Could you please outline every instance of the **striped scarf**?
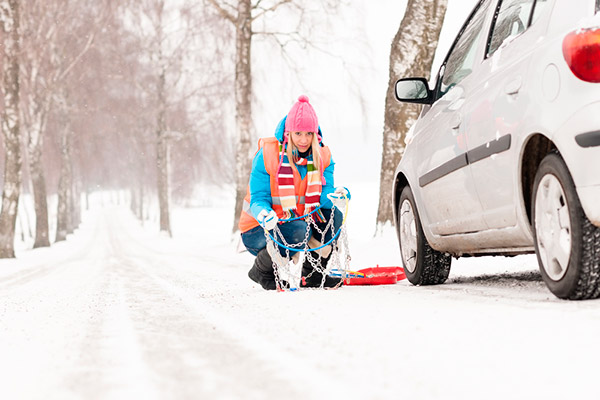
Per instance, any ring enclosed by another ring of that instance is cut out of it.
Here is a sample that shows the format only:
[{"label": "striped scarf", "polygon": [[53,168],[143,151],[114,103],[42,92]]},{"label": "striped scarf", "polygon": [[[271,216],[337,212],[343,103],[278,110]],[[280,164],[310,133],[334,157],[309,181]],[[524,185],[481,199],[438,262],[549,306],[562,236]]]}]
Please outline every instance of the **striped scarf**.
[{"label": "striped scarf", "polygon": [[[297,212],[296,195],[294,185],[293,170],[283,149],[283,145],[280,144],[279,149],[281,153],[280,160],[280,165],[278,170],[277,179],[279,187],[279,194],[285,218],[289,218],[297,216]],[[295,161],[295,165],[307,165],[307,174],[305,178],[307,181],[307,187],[305,195],[305,214],[307,214],[320,205],[320,200],[322,188],[322,178],[319,171],[312,161],[305,158],[300,158]]]}]

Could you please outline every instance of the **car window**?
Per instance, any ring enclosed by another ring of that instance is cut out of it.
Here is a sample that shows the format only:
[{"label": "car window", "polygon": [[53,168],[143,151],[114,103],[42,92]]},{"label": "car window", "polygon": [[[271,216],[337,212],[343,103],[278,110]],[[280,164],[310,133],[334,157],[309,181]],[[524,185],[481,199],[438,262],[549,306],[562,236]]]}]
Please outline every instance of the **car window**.
[{"label": "car window", "polygon": [[455,42],[442,68],[443,73],[437,98],[441,97],[453,86],[461,82],[467,76],[471,73],[476,61],[475,53],[477,48],[477,44],[481,42],[483,35],[483,28],[486,12],[489,8],[492,0],[483,0],[479,4],[472,17],[460,33],[458,38]]},{"label": "car window", "polygon": [[600,0],[596,0],[596,13],[600,12]]},{"label": "car window", "polygon": [[529,25],[530,18],[532,13],[535,1],[533,0],[503,0],[499,2],[498,9],[493,25],[491,37],[488,48],[487,57],[491,56],[508,38],[514,37],[522,33]]}]

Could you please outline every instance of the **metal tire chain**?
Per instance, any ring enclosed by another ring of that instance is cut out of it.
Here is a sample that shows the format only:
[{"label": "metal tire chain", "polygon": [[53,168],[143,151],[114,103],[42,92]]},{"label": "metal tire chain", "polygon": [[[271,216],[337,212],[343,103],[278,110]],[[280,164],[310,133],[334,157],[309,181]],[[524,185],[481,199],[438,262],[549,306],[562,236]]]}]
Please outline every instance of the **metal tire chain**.
[{"label": "metal tire chain", "polygon": [[[271,255],[277,289],[289,289],[291,282],[288,282],[288,288],[283,286],[279,274],[279,268],[283,269],[283,268],[287,267],[291,259],[289,249],[285,248],[286,255],[285,257],[281,256],[278,248],[270,238],[267,230],[264,231],[267,245],[271,247]],[[308,238],[310,233],[310,224],[307,224],[307,228],[304,239],[303,241],[293,245],[288,243],[280,231],[277,224],[273,230],[274,238],[281,241],[286,247],[299,247],[302,245],[305,249],[309,240]]]},{"label": "metal tire chain", "polygon": [[[309,251],[308,253],[307,251],[306,256],[313,269],[305,278],[309,278],[315,271],[321,274],[321,283],[319,287],[320,289],[324,288],[324,284],[326,279],[325,269],[321,265],[321,255],[319,254],[317,258],[313,258]],[[332,232],[332,238],[335,234],[333,223],[334,219],[333,217],[336,206],[333,206],[331,217],[325,227],[322,231],[316,224],[312,218],[312,216],[308,217],[314,226],[315,230],[321,235],[321,245],[323,245],[325,240],[325,234],[330,228]],[[333,254],[334,248],[335,250],[337,246],[332,243],[332,250],[331,254]]]},{"label": "metal tire chain", "polygon": [[[289,249],[285,249],[286,253],[286,257],[282,257],[277,247],[273,242],[269,236],[268,231],[264,230],[265,236],[267,242],[267,246],[271,248],[273,268],[277,288],[282,290],[286,289],[290,289],[291,282],[288,282],[287,288],[283,286],[280,278],[279,269],[283,269],[287,267],[291,259]],[[325,232],[331,228],[332,238],[335,234],[333,222],[335,218],[330,218],[327,224],[323,230],[319,229],[311,215],[308,215],[305,219],[307,226],[304,241],[292,245],[287,242],[279,230],[277,225],[274,229],[274,238],[279,240],[278,235],[283,245],[290,247],[300,247],[301,245],[306,249],[308,244],[311,224],[321,235],[321,245],[324,245]],[[320,264],[321,255],[316,258],[312,257],[309,251],[305,251],[305,255],[313,269],[305,278],[309,278],[316,271],[322,274],[321,285],[317,288],[303,288],[303,290],[310,289],[323,289],[326,277],[325,270]],[[351,259],[349,252],[348,241],[345,225],[342,225],[340,234],[346,258],[346,262],[342,269],[347,272],[349,263]],[[332,247],[330,264],[336,264],[342,266],[340,262],[338,253],[341,249],[337,243],[332,243]],[[334,287],[338,288],[342,285],[343,279]],[[338,207],[334,205],[332,211],[332,217],[334,214],[333,210]],[[304,259],[299,262],[304,262]]]}]

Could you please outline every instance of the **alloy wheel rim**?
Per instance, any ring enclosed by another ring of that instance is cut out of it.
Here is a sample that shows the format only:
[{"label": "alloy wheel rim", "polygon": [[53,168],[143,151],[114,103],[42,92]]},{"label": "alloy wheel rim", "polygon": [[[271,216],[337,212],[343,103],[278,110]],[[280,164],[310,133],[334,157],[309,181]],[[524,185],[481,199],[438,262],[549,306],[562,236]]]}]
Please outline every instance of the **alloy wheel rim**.
[{"label": "alloy wheel rim", "polygon": [[404,200],[400,208],[400,231],[401,253],[405,268],[412,273],[416,269],[417,255],[417,239],[415,215],[410,201]]},{"label": "alloy wheel rim", "polygon": [[557,177],[551,174],[547,174],[540,180],[535,200],[535,227],[537,247],[542,265],[547,276],[554,281],[558,281],[566,275],[571,253],[571,223],[568,205],[563,187]]}]

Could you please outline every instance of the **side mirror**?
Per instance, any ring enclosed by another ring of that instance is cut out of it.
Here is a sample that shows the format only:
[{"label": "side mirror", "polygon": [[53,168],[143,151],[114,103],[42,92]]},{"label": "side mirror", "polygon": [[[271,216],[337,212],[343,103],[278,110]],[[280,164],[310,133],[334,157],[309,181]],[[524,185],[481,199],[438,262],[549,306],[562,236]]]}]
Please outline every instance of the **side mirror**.
[{"label": "side mirror", "polygon": [[398,101],[405,102],[423,104],[432,104],[432,92],[429,88],[427,80],[424,78],[405,78],[397,81],[395,85],[395,95]]}]

